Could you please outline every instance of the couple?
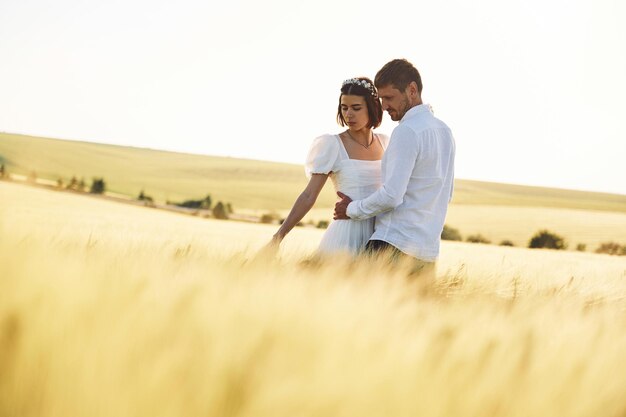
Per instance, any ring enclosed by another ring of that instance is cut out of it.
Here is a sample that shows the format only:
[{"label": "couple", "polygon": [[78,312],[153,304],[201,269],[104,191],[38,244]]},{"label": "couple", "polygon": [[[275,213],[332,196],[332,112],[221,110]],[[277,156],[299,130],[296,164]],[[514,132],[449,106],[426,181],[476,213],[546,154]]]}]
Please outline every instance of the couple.
[{"label": "couple", "polygon": [[[336,119],[341,126],[347,126],[347,130],[337,135],[323,135],[314,140],[306,160],[305,169],[309,182],[272,240],[272,245],[278,245],[287,234],[312,207],[327,179],[331,178],[340,200],[335,205],[334,219],[323,236],[319,249],[321,254],[344,251],[356,254],[363,252],[373,255],[385,253],[394,258],[410,262],[412,271],[434,277],[436,260],[439,254],[440,238],[453,188],[455,145],[451,131],[444,123],[433,116],[429,105],[423,104],[421,99],[422,85],[420,74],[411,63],[403,59],[389,61],[377,74],[374,82],[365,77],[353,78],[343,82]],[[383,110],[388,112],[392,120],[399,121],[390,138],[372,131],[381,124]]]}]

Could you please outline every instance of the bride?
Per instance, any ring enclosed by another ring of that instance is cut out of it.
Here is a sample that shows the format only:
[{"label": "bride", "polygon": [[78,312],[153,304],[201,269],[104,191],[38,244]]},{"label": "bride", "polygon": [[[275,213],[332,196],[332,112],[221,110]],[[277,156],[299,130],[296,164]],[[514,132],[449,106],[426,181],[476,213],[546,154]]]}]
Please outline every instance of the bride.
[{"label": "bride", "polygon": [[[278,246],[283,239],[293,228],[311,209],[329,176],[336,191],[348,195],[355,200],[365,198],[378,189],[381,184],[381,159],[389,141],[388,136],[374,133],[373,129],[380,125],[383,112],[376,88],[371,80],[365,77],[347,79],[343,83],[340,95],[337,116],[338,123],[348,129],[338,134],[326,134],[316,138],[313,142],[306,159],[305,170],[309,183],[295,202],[289,214],[273,237],[270,246]],[[374,218],[364,220],[338,220],[331,222],[322,239],[318,250],[320,253],[345,252],[356,254],[363,250],[374,229]]]}]

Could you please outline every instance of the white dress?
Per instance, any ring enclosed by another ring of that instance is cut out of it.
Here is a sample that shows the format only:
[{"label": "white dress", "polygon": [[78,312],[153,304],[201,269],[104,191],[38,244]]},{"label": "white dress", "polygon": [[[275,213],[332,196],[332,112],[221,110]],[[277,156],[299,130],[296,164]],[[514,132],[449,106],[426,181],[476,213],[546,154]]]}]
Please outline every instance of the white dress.
[{"label": "white dress", "polygon": [[[381,160],[374,161],[350,159],[339,135],[324,135],[315,139],[311,147],[305,163],[305,174],[310,178],[311,174],[329,174],[335,189],[355,200],[363,199],[377,190],[381,185]],[[318,251],[322,253],[345,252],[356,254],[364,249],[367,242],[374,231],[375,218],[361,220],[335,220],[331,222],[322,239]],[[376,134],[384,151],[387,147],[389,139],[386,135]]]}]

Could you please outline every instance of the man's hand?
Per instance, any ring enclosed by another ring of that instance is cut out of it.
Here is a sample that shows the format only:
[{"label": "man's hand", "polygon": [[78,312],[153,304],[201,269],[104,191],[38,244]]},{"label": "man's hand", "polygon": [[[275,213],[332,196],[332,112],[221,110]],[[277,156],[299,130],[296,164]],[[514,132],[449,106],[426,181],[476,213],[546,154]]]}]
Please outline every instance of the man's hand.
[{"label": "man's hand", "polygon": [[352,199],[341,192],[337,192],[337,194],[341,200],[337,201],[335,205],[333,220],[345,219],[349,219],[346,213],[347,207],[352,201]]}]

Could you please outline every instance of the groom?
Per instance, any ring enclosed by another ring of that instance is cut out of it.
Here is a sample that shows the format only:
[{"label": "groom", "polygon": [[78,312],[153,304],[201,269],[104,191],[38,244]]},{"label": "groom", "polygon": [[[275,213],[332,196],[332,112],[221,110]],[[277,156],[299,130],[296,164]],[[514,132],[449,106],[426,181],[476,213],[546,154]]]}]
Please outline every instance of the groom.
[{"label": "groom", "polygon": [[450,129],[441,121],[433,116],[429,104],[423,104],[421,97],[422,85],[420,74],[412,64],[404,59],[396,59],[387,63],[377,74],[374,82],[377,87],[383,110],[387,111],[391,119],[400,123],[392,132],[389,144],[382,159],[382,187],[365,199],[354,201],[338,191],[340,199],[335,206],[334,219],[352,219],[359,220],[376,216],[375,230],[366,247],[366,252],[373,254],[387,253],[394,257],[411,261],[413,273],[427,276],[431,280],[435,278],[435,262],[439,254],[440,239],[449,202],[452,196],[454,171],[455,143]]}]

